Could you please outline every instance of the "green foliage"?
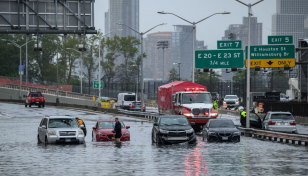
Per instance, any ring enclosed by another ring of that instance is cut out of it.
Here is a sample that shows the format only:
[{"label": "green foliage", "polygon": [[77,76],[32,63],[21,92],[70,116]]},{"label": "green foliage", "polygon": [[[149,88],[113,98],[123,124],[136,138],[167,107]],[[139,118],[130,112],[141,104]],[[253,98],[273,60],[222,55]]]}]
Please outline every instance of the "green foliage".
[{"label": "green foliage", "polygon": [[208,72],[202,72],[200,75],[199,73],[196,69],[195,74],[195,82],[197,82],[199,84],[205,85],[210,82],[218,82],[220,79],[221,75],[220,75],[215,72],[212,73]]},{"label": "green foliage", "polygon": [[173,82],[179,80],[179,74],[176,68],[172,68],[169,72],[169,82]]}]

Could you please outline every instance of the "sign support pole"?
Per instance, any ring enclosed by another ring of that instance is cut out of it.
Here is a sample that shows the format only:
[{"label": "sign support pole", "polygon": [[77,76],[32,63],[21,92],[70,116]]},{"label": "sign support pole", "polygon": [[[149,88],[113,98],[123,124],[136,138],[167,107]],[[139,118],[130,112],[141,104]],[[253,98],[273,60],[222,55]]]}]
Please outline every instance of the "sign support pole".
[{"label": "sign support pole", "polygon": [[21,90],[22,82],[22,62],[21,53],[22,49],[21,51],[21,45],[20,47],[20,64],[19,69],[20,79],[19,94],[19,100],[22,100]]},{"label": "sign support pole", "polygon": [[249,120],[250,114],[250,26],[251,8],[251,4],[248,4],[248,43],[247,64],[247,90],[246,108],[246,128],[250,128],[250,118]]}]

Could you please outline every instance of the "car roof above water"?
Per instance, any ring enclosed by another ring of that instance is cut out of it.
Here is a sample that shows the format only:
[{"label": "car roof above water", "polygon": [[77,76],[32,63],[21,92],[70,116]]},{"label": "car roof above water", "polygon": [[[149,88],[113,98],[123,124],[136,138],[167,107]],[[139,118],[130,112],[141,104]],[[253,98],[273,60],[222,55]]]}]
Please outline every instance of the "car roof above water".
[{"label": "car roof above water", "polygon": [[53,119],[75,119],[75,117],[67,116],[46,116],[46,118]]},{"label": "car roof above water", "polygon": [[274,114],[290,114],[293,115],[289,112],[285,112],[279,111],[270,111],[267,113]]}]

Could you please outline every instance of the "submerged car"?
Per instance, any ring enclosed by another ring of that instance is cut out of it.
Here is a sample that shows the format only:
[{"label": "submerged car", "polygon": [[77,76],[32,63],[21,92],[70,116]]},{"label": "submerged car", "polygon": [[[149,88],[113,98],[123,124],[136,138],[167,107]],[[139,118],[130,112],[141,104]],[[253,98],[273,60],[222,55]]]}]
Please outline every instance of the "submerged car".
[{"label": "submerged car", "polygon": [[228,119],[210,119],[203,129],[202,136],[203,134],[203,139],[205,142],[205,139],[209,142],[228,141],[233,142],[240,142],[240,133],[234,124],[232,120]]},{"label": "submerged car", "polygon": [[85,126],[81,125],[79,126],[77,121],[74,117],[66,116],[47,116],[42,119],[40,124],[38,128],[38,133],[37,137],[38,143],[42,143],[42,142],[46,144],[55,143],[84,143],[85,141],[85,136],[83,131],[81,128]]},{"label": "submerged car", "polygon": [[[157,120],[157,122],[153,124],[152,135],[152,142],[158,144],[156,145],[165,144],[171,144],[189,142],[187,143],[192,144],[196,143],[196,136],[194,130],[191,126],[186,117],[181,115],[167,115],[163,116],[160,116]],[[194,122],[192,122],[192,125],[194,125]]]},{"label": "submerged car", "polygon": [[[115,140],[115,133],[111,132],[114,130],[115,122],[114,120],[99,120],[93,128],[92,133],[92,141],[98,141],[96,142],[103,141],[110,141]],[[124,121],[119,120],[119,122],[121,125],[122,129],[120,141],[130,141],[130,132],[127,130],[131,127],[129,126],[125,126],[123,122]]]},{"label": "submerged car", "polygon": [[289,112],[268,112],[264,118],[262,124],[262,129],[274,131],[285,132],[294,133],[298,133],[296,122],[294,119],[293,115]]},{"label": "submerged car", "polygon": [[[141,102],[139,101],[140,102],[136,101],[138,102],[132,102],[132,104],[130,104],[129,110],[132,111],[141,111]],[[143,106],[143,112],[147,111],[146,110],[146,108],[144,104]]]}]

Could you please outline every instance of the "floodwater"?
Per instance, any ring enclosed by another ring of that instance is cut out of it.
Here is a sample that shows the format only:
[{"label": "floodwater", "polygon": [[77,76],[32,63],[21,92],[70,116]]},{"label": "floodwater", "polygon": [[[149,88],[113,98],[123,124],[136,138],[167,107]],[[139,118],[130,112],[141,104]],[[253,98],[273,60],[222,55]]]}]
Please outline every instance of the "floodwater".
[{"label": "floodwater", "polygon": [[[37,108],[26,108],[22,105],[0,103],[0,128],[2,133],[0,143],[0,175],[95,175],[174,175],[172,176],[185,175],[189,176],[198,175],[308,175],[308,147],[261,140],[248,137],[242,137],[240,143],[209,143],[202,141],[201,135],[198,135],[198,143],[195,145],[181,144],[177,145],[157,146],[151,142],[151,136],[152,124],[144,120],[118,116],[125,124],[130,126],[131,141],[116,144],[113,142],[92,142],[91,135],[92,128],[98,119],[109,119],[113,115],[107,114],[100,114],[96,112],[73,109],[66,109],[53,107]],[[88,129],[88,133],[85,144],[75,145],[51,145],[37,144],[37,128],[43,115],[68,115],[81,117],[85,122]],[[237,117],[227,116],[222,117],[234,119],[232,120],[237,121]],[[307,127],[301,126],[302,132],[307,132]]]}]

